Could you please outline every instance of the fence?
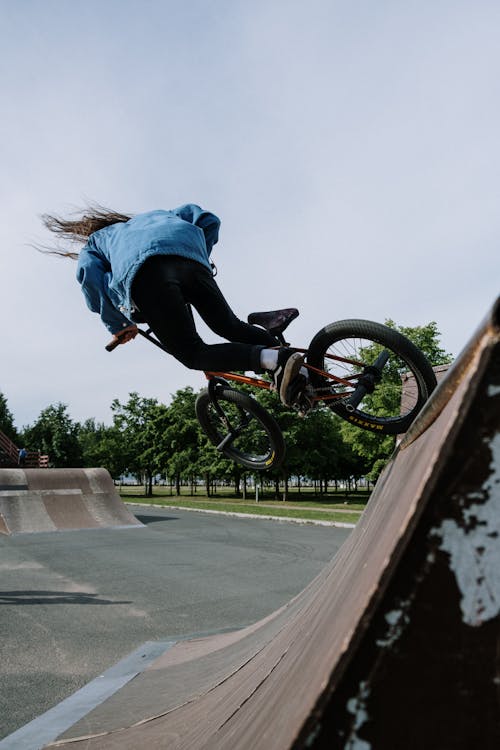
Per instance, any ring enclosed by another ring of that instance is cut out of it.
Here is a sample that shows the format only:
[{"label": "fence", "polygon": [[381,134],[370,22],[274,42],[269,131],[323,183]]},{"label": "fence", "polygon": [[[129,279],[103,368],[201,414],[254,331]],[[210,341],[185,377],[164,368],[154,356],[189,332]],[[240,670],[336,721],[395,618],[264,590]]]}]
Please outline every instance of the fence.
[{"label": "fence", "polygon": [[[19,449],[10,438],[0,431],[0,466],[6,468],[10,468],[19,466]],[[48,468],[49,462],[49,456],[41,453],[41,451],[28,451],[23,464],[24,467],[32,468],[36,467],[41,468]]]}]

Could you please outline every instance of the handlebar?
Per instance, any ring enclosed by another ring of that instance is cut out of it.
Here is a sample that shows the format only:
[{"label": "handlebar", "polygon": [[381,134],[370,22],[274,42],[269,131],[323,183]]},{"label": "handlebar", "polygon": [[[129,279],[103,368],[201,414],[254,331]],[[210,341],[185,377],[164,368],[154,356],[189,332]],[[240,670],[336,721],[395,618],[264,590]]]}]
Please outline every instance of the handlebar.
[{"label": "handlebar", "polygon": [[[156,338],[152,334],[151,329],[146,330],[146,331],[140,328],[137,328],[137,333],[164,351],[169,353],[168,349]],[[114,339],[105,346],[106,351],[111,352],[115,350],[120,344],[119,340]]]}]

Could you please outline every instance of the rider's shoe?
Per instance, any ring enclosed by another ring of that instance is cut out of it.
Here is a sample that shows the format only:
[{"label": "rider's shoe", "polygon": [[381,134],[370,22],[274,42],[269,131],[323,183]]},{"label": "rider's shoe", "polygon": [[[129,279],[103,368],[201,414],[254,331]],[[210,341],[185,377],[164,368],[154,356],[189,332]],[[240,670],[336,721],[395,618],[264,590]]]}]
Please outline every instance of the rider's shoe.
[{"label": "rider's shoe", "polygon": [[[284,405],[289,406],[293,403],[294,399],[299,391],[297,385],[303,389],[305,382],[304,376],[299,375],[300,370],[304,363],[304,356],[299,352],[289,348],[282,348],[278,355],[278,361],[276,369],[272,372],[274,390],[278,392],[281,401]],[[304,383],[299,383],[299,379],[304,381]]]}]

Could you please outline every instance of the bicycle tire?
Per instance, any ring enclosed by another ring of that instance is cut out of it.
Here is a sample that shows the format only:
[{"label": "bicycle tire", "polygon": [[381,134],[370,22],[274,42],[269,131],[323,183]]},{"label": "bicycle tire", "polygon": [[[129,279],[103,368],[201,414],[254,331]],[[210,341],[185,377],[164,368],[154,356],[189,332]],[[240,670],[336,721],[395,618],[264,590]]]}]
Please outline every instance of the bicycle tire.
[{"label": "bicycle tire", "polygon": [[[216,397],[219,407],[232,426],[240,429],[236,437],[220,447],[221,443],[228,438],[229,430],[217,410],[209,395],[208,390],[204,390],[199,394],[195,403],[196,415],[201,427],[211,442],[228,458],[248,469],[259,470],[268,470],[281,464],[285,454],[285,442],[280,428],[272,416],[253,398],[230,387],[218,386],[216,390]],[[240,420],[239,427],[234,420]]]},{"label": "bicycle tire", "polygon": [[[327,396],[334,393],[343,397],[337,401],[323,401],[339,416],[363,429],[384,434],[393,435],[405,433],[437,384],[435,374],[425,355],[404,335],[384,325],[370,321],[352,319],[334,322],[320,330],[312,340],[307,355],[307,363],[320,370],[346,378],[354,378],[360,371],[359,365],[330,360],[327,354],[359,361],[370,366],[381,347],[390,354],[390,367],[383,367],[381,382],[377,384],[373,395],[367,395],[354,410],[349,410],[347,398],[353,391],[354,387],[332,385],[332,381],[311,370],[310,376],[313,387]],[[410,373],[412,377],[408,378],[404,391],[402,378],[405,373]]]}]

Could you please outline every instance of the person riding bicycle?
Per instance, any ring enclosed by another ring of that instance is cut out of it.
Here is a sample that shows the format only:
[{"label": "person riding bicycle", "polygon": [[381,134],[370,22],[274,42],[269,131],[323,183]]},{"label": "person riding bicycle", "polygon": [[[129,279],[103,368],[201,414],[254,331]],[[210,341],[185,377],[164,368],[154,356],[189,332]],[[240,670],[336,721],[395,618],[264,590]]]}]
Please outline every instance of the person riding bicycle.
[{"label": "person riding bicycle", "polygon": [[[190,369],[220,371],[229,370],[262,372],[267,371],[272,375],[273,385],[285,405],[291,405],[302,388],[304,379],[300,372],[304,357],[290,348],[282,347],[267,330],[241,321],[231,309],[214,279],[210,255],[218,239],[220,221],[218,217],[195,204],[185,204],[172,210],[155,210],[133,216],[113,212],[100,207],[91,207],[76,220],[68,221],[48,214],[41,217],[47,228],[68,240],[85,242],[79,253],[54,250],[55,254],[78,259],[77,278],[90,310],[99,314],[116,343],[125,344],[137,336],[137,323],[146,323],[175,358]],[[193,306],[210,329],[230,343],[206,344],[199,336],[189,307]]]}]

